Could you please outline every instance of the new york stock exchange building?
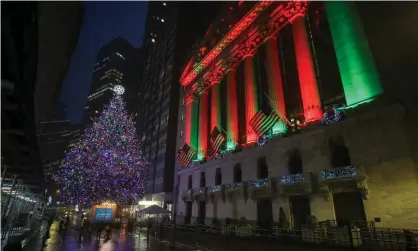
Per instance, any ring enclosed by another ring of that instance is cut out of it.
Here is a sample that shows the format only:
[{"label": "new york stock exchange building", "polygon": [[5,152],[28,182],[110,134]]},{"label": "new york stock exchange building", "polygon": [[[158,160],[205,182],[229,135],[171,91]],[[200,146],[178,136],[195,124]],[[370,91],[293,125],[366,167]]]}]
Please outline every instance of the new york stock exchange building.
[{"label": "new york stock exchange building", "polygon": [[178,158],[176,184],[176,216],[178,222],[209,225],[242,220],[262,227],[278,221],[281,216],[286,218],[290,228],[298,229],[313,219],[318,222],[332,221],[342,226],[349,222],[372,222],[378,228],[418,228],[418,136],[417,53],[418,41],[416,3],[404,4],[392,2],[335,2],[282,1],[278,2],[232,2],[209,29],[185,67],[180,79],[184,96],[179,102]]}]

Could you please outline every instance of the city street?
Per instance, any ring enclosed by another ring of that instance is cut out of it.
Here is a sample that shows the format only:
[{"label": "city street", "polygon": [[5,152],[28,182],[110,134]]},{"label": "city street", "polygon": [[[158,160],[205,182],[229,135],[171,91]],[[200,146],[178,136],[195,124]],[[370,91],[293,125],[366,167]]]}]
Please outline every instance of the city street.
[{"label": "city street", "polygon": [[[42,238],[37,238],[28,243],[23,250],[26,251],[98,251],[165,251],[172,250],[166,245],[158,242],[154,239],[150,239],[147,243],[147,238],[146,234],[130,234],[124,231],[113,231],[111,241],[104,243],[104,238],[96,239],[96,232],[93,232],[91,240],[86,240],[81,243],[79,240],[79,229],[75,226],[70,227],[65,233],[59,233],[59,222],[55,220],[50,229],[50,235],[49,239],[45,241],[45,245],[42,248]],[[187,251],[192,249],[180,248],[177,247],[176,250],[183,251]],[[43,236],[42,232],[39,236]]]}]

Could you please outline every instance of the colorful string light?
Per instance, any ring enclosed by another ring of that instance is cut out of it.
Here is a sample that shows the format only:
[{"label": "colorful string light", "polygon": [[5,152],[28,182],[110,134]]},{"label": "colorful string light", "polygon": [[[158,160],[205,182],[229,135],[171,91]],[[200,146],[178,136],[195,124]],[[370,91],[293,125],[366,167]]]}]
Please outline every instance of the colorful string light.
[{"label": "colorful string light", "polygon": [[99,204],[104,201],[109,200],[124,205],[128,205],[143,197],[146,190],[147,177],[148,171],[148,165],[142,156],[141,147],[140,143],[137,137],[133,119],[128,115],[125,103],[120,95],[116,95],[104,109],[103,113],[99,115],[91,126],[87,127],[81,141],[72,147],[65,157],[58,172],[53,176],[59,187],[60,191],[60,201],[64,202],[68,204],[90,205]]}]

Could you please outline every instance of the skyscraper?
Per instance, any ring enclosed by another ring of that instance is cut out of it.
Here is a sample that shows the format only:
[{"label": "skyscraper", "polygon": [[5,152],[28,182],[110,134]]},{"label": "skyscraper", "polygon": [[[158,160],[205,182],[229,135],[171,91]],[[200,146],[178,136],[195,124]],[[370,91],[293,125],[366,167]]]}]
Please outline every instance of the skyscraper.
[{"label": "skyscraper", "polygon": [[203,27],[207,26],[207,20],[211,19],[219,3],[212,3],[189,2],[185,3],[173,2],[150,2],[147,17],[144,39],[142,46],[144,62],[142,80],[138,89],[138,114],[137,127],[142,139],[144,155],[151,164],[146,200],[151,200],[160,205],[169,207],[172,202],[173,183],[176,152],[176,138],[178,114],[178,105],[181,89],[178,84],[178,79],[187,54],[194,41],[200,36],[204,35]]},{"label": "skyscraper", "polygon": [[39,144],[37,138],[40,122],[48,120],[58,100],[62,82],[67,72],[68,63],[76,47],[79,33],[84,14],[84,9],[81,3],[25,2],[2,3],[2,36],[1,40],[2,52],[2,137],[2,170],[8,170],[2,173],[2,186],[12,186],[13,175],[18,175],[24,184],[31,186],[36,193],[43,191],[43,174]]},{"label": "skyscraper", "polygon": [[99,51],[93,71],[93,75],[90,90],[85,107],[83,122],[84,126],[88,125],[93,117],[100,113],[105,105],[109,102],[113,94],[112,88],[116,85],[121,85],[125,87],[130,84],[131,80],[130,75],[134,74],[132,66],[135,62],[133,61],[138,50],[132,46],[129,42],[121,38],[116,38],[106,45]]}]

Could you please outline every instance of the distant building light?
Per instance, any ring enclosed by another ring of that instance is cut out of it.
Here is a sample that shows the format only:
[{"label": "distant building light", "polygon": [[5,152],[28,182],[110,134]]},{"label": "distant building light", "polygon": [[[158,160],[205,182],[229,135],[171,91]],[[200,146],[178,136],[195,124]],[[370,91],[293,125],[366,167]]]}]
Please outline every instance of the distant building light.
[{"label": "distant building light", "polygon": [[155,41],[155,39],[153,37],[151,41],[154,43]]},{"label": "distant building light", "polygon": [[166,6],[166,4],[167,3],[163,2],[163,6]]},{"label": "distant building light", "polygon": [[161,19],[161,22],[164,22],[164,19]]}]

